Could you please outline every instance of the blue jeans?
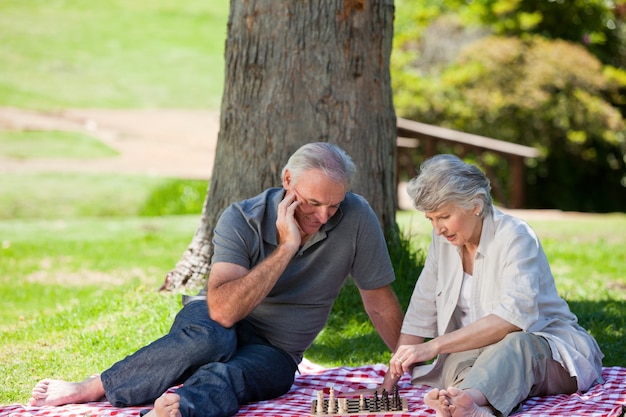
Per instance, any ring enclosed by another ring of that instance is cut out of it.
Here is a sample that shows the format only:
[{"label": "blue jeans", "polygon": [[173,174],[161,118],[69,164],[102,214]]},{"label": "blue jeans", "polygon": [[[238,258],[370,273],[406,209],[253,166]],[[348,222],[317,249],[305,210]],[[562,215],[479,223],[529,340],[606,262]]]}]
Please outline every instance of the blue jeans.
[{"label": "blue jeans", "polygon": [[275,398],[287,392],[293,383],[297,365],[286,352],[269,344],[267,340],[257,334],[249,323],[244,320],[231,328],[225,328],[209,318],[206,301],[198,300],[189,303],[179,312],[168,334],[113,365],[101,374],[107,400],[116,407],[134,406],[152,403],[170,387],[183,384],[177,391],[180,396],[180,410],[183,417],[214,417],[235,415],[242,404]]}]

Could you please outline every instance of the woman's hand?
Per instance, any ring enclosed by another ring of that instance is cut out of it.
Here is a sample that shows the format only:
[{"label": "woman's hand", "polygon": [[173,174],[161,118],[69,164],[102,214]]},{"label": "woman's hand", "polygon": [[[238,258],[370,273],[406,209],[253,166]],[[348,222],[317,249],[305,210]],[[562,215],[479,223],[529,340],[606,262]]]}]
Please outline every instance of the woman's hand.
[{"label": "woman's hand", "polygon": [[436,344],[432,341],[409,345],[402,345],[397,348],[390,362],[389,372],[394,376],[402,376],[404,372],[409,372],[415,365],[423,363],[436,357],[439,352],[436,350]]},{"label": "woman's hand", "polygon": [[401,335],[397,348],[390,362],[389,372],[397,376],[409,371],[416,365],[430,360],[441,354],[458,352],[485,347],[502,340],[508,333],[521,330],[520,328],[493,314],[489,314],[467,326],[422,343],[423,339],[413,342],[408,339],[408,335]]}]

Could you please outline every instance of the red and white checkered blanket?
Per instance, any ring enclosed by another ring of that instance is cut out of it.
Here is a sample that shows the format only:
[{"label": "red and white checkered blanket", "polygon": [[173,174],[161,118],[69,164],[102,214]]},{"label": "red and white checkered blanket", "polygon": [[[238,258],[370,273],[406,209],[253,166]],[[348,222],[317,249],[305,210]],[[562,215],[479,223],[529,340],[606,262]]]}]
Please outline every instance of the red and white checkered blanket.
[{"label": "red and white checkered blanket", "polygon": [[[305,360],[300,366],[301,373],[297,377],[290,391],[277,399],[250,404],[241,408],[237,416],[246,417],[296,417],[309,416],[311,409],[311,401],[316,398],[317,391],[325,390],[327,397],[330,386],[334,388],[336,396],[346,395],[353,391],[376,387],[382,380],[386,366],[381,364],[356,367],[342,367],[326,369]],[[529,398],[515,417],[581,416],[596,417],[617,417],[626,403],[626,368],[606,366],[603,370],[604,384],[595,386],[587,392],[579,394]],[[33,407],[25,405],[12,405],[0,406],[0,417],[137,417],[140,411],[147,407],[115,408],[107,402],[94,402],[85,404],[75,404],[58,407]],[[392,416],[433,416],[434,412],[425,408],[422,398],[429,388],[421,386],[411,386],[407,374],[399,383],[399,394],[407,399],[409,412]],[[386,414],[375,414],[380,417]]]}]

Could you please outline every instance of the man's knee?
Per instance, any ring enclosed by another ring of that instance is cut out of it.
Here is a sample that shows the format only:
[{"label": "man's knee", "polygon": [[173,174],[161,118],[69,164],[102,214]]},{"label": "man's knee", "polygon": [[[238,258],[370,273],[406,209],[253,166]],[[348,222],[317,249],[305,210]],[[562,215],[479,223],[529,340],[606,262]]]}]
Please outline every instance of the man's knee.
[{"label": "man's knee", "polygon": [[227,360],[233,355],[237,348],[237,335],[234,328],[225,328],[210,318],[204,301],[194,301],[184,306],[178,314],[168,334],[164,339],[169,340],[168,349],[179,350],[181,354],[185,354],[192,360],[192,364],[197,367],[210,362]]},{"label": "man's knee", "polygon": [[205,359],[200,359],[200,363],[203,364],[208,362],[228,360],[235,352],[237,348],[237,342],[236,333],[231,329],[226,329],[216,323],[208,324],[204,323],[200,324],[193,324],[191,323],[177,330],[177,337],[181,344],[181,348],[200,357],[205,356],[201,354],[204,352],[209,356]]}]

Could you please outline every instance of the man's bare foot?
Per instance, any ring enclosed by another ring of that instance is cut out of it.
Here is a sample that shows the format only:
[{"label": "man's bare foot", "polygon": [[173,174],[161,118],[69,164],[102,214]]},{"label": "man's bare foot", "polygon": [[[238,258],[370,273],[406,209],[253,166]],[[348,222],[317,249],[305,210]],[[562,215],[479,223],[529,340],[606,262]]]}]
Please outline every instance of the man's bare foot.
[{"label": "man's bare foot", "polygon": [[445,391],[437,389],[433,389],[424,396],[424,400],[425,404],[436,411],[436,417],[451,417],[452,415],[449,409],[449,403],[445,395]]},{"label": "man's bare foot", "polygon": [[449,402],[449,410],[452,417],[490,417],[494,416],[490,408],[486,406],[481,406],[477,404],[472,396],[466,391],[454,387],[450,387],[444,392]]},{"label": "man's bare foot", "polygon": [[105,393],[100,376],[94,376],[77,383],[58,380],[45,379],[38,382],[32,391],[32,396],[28,403],[33,406],[57,406],[74,403],[84,403],[103,399]]},{"label": "man's bare foot", "polygon": [[170,393],[166,393],[157,399],[154,404],[154,408],[148,413],[143,417],[182,417],[179,409],[180,403],[179,404],[180,397],[178,394]]}]

